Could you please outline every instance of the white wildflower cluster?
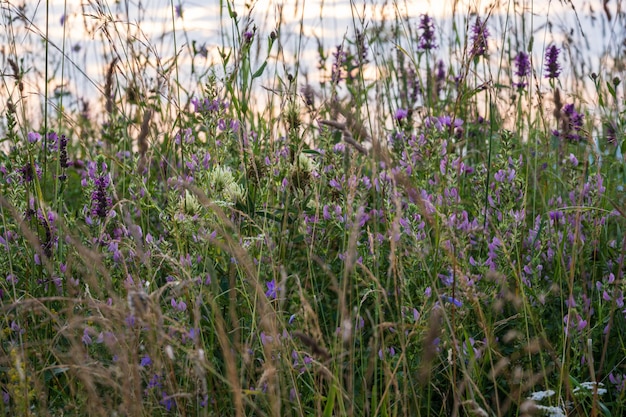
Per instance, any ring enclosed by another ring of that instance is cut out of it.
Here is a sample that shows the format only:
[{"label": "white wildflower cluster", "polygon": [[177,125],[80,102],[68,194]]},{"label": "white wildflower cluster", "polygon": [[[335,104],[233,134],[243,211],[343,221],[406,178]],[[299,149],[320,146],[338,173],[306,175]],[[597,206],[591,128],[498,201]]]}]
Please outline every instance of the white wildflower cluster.
[{"label": "white wildflower cluster", "polygon": [[185,190],[185,195],[180,197],[179,202],[179,211],[184,214],[192,216],[199,213],[201,206],[196,196],[188,190]]},{"label": "white wildflower cluster", "polygon": [[597,394],[602,395],[607,393],[607,390],[604,388],[602,388],[605,384],[588,381],[590,382],[585,382],[581,383],[578,387],[574,388],[573,393],[576,394],[590,394],[594,393],[595,388],[597,384]]},{"label": "white wildflower cluster", "polygon": [[529,401],[524,408],[528,407],[532,410],[541,412],[542,414],[551,417],[566,417],[566,414],[563,408],[555,406],[546,406],[534,403],[556,395],[554,390],[546,390],[532,393],[528,398]]},{"label": "white wildflower cluster", "polygon": [[317,172],[317,163],[311,158],[304,153],[300,153],[298,157],[297,167],[300,171],[305,172],[312,174]]},{"label": "white wildflower cluster", "polygon": [[543,391],[533,392],[528,398],[534,401],[541,401],[546,398],[548,398],[554,395],[556,391],[550,390],[545,390],[547,391]]},{"label": "white wildflower cluster", "polygon": [[209,174],[209,181],[210,189],[209,196],[216,200],[229,204],[233,204],[243,199],[245,192],[242,186],[237,183],[231,170],[229,167],[224,167],[217,165]]}]

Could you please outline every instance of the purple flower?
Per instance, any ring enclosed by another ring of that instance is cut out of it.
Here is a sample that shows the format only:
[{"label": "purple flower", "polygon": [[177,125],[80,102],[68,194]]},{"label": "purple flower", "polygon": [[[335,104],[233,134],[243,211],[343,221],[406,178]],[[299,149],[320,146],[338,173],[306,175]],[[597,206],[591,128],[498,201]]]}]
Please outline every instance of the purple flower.
[{"label": "purple flower", "polygon": [[334,61],[332,67],[331,76],[331,80],[333,84],[338,84],[342,79],[342,73],[341,69],[346,59],[346,54],[343,50],[343,45],[338,45],[335,52],[333,53]]},{"label": "purple flower", "polygon": [[175,14],[177,18],[183,18],[183,13],[182,4],[179,4],[175,6]]},{"label": "purple flower", "polygon": [[248,30],[244,32],[243,36],[246,43],[251,43],[254,35],[254,31]]},{"label": "purple flower", "polygon": [[562,131],[554,131],[555,136],[563,138],[571,142],[577,142],[581,141],[585,138],[580,135],[584,121],[583,119],[584,115],[576,111],[574,105],[570,103],[564,106],[562,112],[563,116],[562,121]]},{"label": "purple flower", "polygon": [[408,112],[406,109],[400,108],[396,110],[395,115],[395,119],[399,122],[400,122],[407,117],[408,113]]},{"label": "purple flower", "polygon": [[615,146],[617,143],[617,130],[614,123],[613,122],[609,122],[605,124],[606,139],[608,144],[611,145]]},{"label": "purple flower", "polygon": [[[42,175],[42,171],[39,165],[35,161],[33,164],[27,163],[17,171],[20,173],[22,183],[29,183],[33,181],[35,174],[40,180]],[[32,171],[34,166],[34,172]]]},{"label": "purple flower", "polygon": [[472,46],[471,53],[474,57],[478,56],[482,56],[486,54],[488,45],[487,46],[487,41],[489,34],[489,32],[486,26],[486,22],[481,22],[481,18],[477,16],[475,23],[472,28],[472,36],[471,34]]},{"label": "purple flower", "polygon": [[558,63],[558,58],[560,51],[555,45],[550,45],[546,51],[545,58],[546,62],[545,66],[546,72],[545,78],[549,78],[552,79],[557,78],[560,74],[560,66]]},{"label": "purple flower", "polygon": [[27,135],[28,142],[32,144],[37,142],[41,139],[41,135],[39,133],[30,131]]},{"label": "purple flower", "polygon": [[81,341],[86,345],[91,345],[92,343],[92,339],[90,335],[89,334],[89,329],[88,327],[84,329],[83,335]]},{"label": "purple flower", "polygon": [[173,398],[167,395],[166,392],[162,392],[162,399],[159,403],[164,407],[165,407],[168,412],[172,409],[175,404]]},{"label": "purple flower", "polygon": [[266,283],[268,289],[265,294],[269,299],[276,299],[277,297],[278,291],[280,291],[280,289],[277,285],[275,279],[270,281]]},{"label": "purple flower", "polygon": [[420,20],[419,28],[422,32],[419,38],[418,48],[422,50],[430,50],[438,47],[435,42],[434,21],[426,14],[422,14]]},{"label": "purple flower", "polygon": [[512,84],[517,88],[521,89],[525,88],[528,84],[523,79],[531,73],[531,67],[530,62],[529,55],[524,52],[519,52],[517,56],[515,57],[514,62],[516,69],[514,74],[520,78],[519,82]]},{"label": "purple flower", "polygon": [[148,355],[144,355],[141,359],[140,364],[141,367],[147,367],[151,365],[152,364],[152,360],[151,359]]},{"label": "purple flower", "polygon": [[437,62],[436,79],[436,88],[438,94],[442,89],[443,89],[446,78],[445,64],[442,59]]},{"label": "purple flower", "polygon": [[107,216],[109,208],[111,204],[111,199],[107,195],[106,189],[109,185],[109,177],[106,175],[102,175],[94,179],[95,189],[92,193],[92,215],[97,217],[104,218]]}]

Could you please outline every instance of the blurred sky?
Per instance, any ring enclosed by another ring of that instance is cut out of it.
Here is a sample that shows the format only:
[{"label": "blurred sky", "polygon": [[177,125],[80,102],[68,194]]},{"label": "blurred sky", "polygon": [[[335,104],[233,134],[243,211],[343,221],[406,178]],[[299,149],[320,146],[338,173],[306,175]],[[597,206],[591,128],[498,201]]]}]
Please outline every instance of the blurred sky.
[{"label": "blurred sky", "polygon": [[[266,57],[267,38],[273,29],[280,28],[280,45],[274,46],[267,70],[284,77],[300,65],[300,75],[315,83],[327,79],[329,68],[318,72],[319,45],[328,56],[343,39],[354,40],[354,28],[373,28],[382,22],[395,23],[406,33],[417,30],[420,15],[427,13],[435,19],[440,48],[435,52],[439,59],[450,61],[450,57],[459,53],[455,35],[465,36],[476,14],[488,19],[491,37],[489,49],[491,57],[502,62],[503,51],[527,50],[531,39],[535,70],[541,75],[544,49],[550,43],[573,46],[574,53],[563,54],[562,62],[566,76],[571,65],[582,65],[584,72],[600,72],[615,67],[614,57],[622,56],[624,48],[624,18],[616,19],[617,0],[610,0],[607,7],[613,18],[609,21],[600,1],[520,1],[382,0],[265,0],[251,1],[237,0],[232,3],[239,23],[238,33],[229,16],[225,0],[160,0],[128,1],[94,0],[29,0],[24,2],[24,19],[7,23],[20,12],[19,3],[2,3],[2,19],[6,32],[3,50],[4,58],[14,56],[31,56],[22,65],[32,69],[31,89],[42,91],[35,76],[43,77],[47,66],[50,88],[94,99],[100,94],[108,66],[114,54],[121,56],[121,61],[138,52],[150,64],[147,72],[140,74],[154,84],[167,81],[158,77],[171,77],[171,57],[178,52],[179,77],[185,90],[192,96],[198,88],[197,80],[190,72],[193,48],[206,53],[206,57],[195,54],[195,74],[203,74],[212,68],[220,69],[219,49],[228,52],[235,45],[231,40],[253,26],[257,28],[253,65],[256,69]],[[42,56],[44,37],[51,41],[47,65]],[[126,75],[129,81],[141,67],[138,62],[136,68],[128,67]],[[274,77],[258,80],[262,86]],[[133,47],[129,47],[128,39],[134,39]],[[457,33],[452,31],[453,24],[457,25]],[[373,68],[370,76],[377,76]],[[277,85],[264,85],[273,89]]]}]

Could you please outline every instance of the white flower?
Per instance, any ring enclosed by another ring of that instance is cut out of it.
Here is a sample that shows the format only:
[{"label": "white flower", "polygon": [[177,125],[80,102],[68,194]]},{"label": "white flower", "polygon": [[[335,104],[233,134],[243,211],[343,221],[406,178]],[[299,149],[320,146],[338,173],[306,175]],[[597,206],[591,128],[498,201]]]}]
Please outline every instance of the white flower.
[{"label": "white flower", "polygon": [[551,390],[548,390],[544,391],[540,391],[532,393],[528,398],[534,401],[540,401],[544,399],[544,398],[548,398],[554,395],[556,391]]},{"label": "white flower", "polygon": [[317,170],[317,166],[316,162],[305,154],[304,153],[300,153],[298,159],[298,168],[303,172],[312,173],[316,171]]},{"label": "white flower", "polygon": [[216,194],[216,199],[222,199],[227,203],[234,203],[243,199],[245,192],[242,186],[237,183],[231,170],[229,167],[216,166],[209,174],[208,180],[212,192]]},{"label": "white flower", "polygon": [[546,415],[549,417],[567,417],[567,416],[563,409],[559,407],[552,406],[548,406],[536,405],[536,409],[544,412],[544,415]]},{"label": "white flower", "polygon": [[585,382],[581,383],[579,387],[576,387],[573,391],[573,393],[577,393],[584,392],[582,389],[588,390],[589,392],[593,392],[596,385],[598,386],[597,391],[597,395],[602,395],[606,393],[608,391],[604,388],[600,388],[604,385],[601,383],[597,383],[589,381],[590,382]]},{"label": "white flower", "polygon": [[195,195],[191,193],[187,190],[185,190],[185,195],[180,197],[179,204],[179,211],[185,214],[192,215],[196,214],[200,209],[200,204],[197,199]]}]

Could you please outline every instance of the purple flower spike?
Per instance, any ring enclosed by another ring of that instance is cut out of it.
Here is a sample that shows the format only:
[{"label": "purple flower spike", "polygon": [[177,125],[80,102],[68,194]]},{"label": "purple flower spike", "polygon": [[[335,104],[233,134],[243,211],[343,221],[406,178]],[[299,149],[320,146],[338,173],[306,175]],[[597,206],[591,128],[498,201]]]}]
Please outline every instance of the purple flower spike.
[{"label": "purple flower spike", "polygon": [[558,62],[558,58],[560,51],[555,45],[552,45],[547,48],[545,57],[546,63],[545,65],[546,73],[545,77],[551,79],[559,78],[558,77],[560,74],[560,66]]},{"label": "purple flower spike", "polygon": [[519,82],[512,84],[517,88],[521,89],[525,88],[528,84],[523,78],[531,74],[531,66],[529,56],[526,52],[519,52],[517,56],[515,57],[514,62],[516,69],[514,74],[520,78]]},{"label": "purple flower spike", "polygon": [[472,43],[472,47],[471,52],[474,57],[478,56],[482,56],[486,54],[488,46],[487,41],[489,34],[489,32],[486,26],[486,22],[481,22],[480,17],[477,17],[475,23],[472,28],[472,33],[471,37]]},{"label": "purple flower spike", "polygon": [[426,14],[421,16],[420,21],[419,28],[422,32],[419,38],[419,42],[418,47],[421,50],[429,50],[437,48],[435,41],[435,37],[434,24],[433,20]]}]

